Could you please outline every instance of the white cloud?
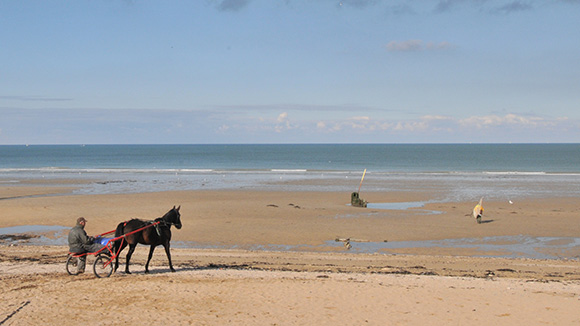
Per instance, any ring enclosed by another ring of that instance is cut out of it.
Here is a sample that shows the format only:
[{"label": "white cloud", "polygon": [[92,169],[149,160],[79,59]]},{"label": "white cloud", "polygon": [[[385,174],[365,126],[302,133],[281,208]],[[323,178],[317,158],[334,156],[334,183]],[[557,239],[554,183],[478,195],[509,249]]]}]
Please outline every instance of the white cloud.
[{"label": "white cloud", "polygon": [[288,113],[286,112],[281,113],[278,117],[277,120],[279,123],[283,123],[283,122],[287,121],[288,115]]},{"label": "white cloud", "polygon": [[445,121],[452,120],[452,118],[447,116],[435,115],[426,115],[421,117],[422,120],[440,121]]},{"label": "white cloud", "polygon": [[389,42],[386,46],[387,50],[393,52],[406,52],[419,51],[421,50],[423,45],[423,41],[419,40],[409,40],[405,41],[393,41]]},{"label": "white cloud", "polygon": [[230,12],[236,12],[240,11],[245,8],[249,4],[250,0],[224,0],[219,3],[217,7],[219,11]]},{"label": "white cloud", "polygon": [[429,125],[427,121],[407,121],[405,122],[398,122],[393,129],[393,130],[398,131],[403,131],[414,132],[423,131],[427,130]]},{"label": "white cloud", "polygon": [[448,42],[441,42],[437,43],[433,42],[427,42],[425,48],[427,50],[440,50],[453,49],[454,47],[453,45]]},{"label": "white cloud", "polygon": [[489,127],[493,127],[505,125],[509,125],[516,126],[514,125],[534,127],[540,126],[549,126],[554,125],[554,122],[545,120],[544,118],[538,117],[525,117],[520,115],[512,114],[507,114],[504,116],[493,115],[483,116],[475,116],[464,119],[457,120],[461,126],[471,128],[477,128],[479,129]]},{"label": "white cloud", "polygon": [[435,114],[402,120],[359,115],[341,119],[336,115],[328,115],[331,119],[291,119],[292,112],[287,111],[264,118],[222,114],[215,116],[202,111],[132,110],[116,110],[114,116],[110,110],[34,110],[0,109],[3,122],[0,126],[0,144],[47,143],[185,143],[277,142],[352,142],[372,140],[376,142],[580,142],[580,120],[563,117],[553,118],[512,113],[501,115],[495,114],[471,116],[466,118],[459,118]]},{"label": "white cloud", "polygon": [[399,41],[393,41],[389,42],[386,46],[387,51],[392,52],[413,52],[430,51],[445,50],[454,48],[454,46],[447,42],[438,42],[440,43],[432,42],[425,42],[421,40],[411,39],[413,40]]},{"label": "white cloud", "polygon": [[282,112],[278,117],[276,121],[277,121],[277,125],[274,127],[275,131],[279,133],[285,130],[289,130],[294,128],[293,127],[290,122],[288,118],[288,113],[286,112]]},{"label": "white cloud", "polygon": [[475,137],[474,130],[490,129],[490,132],[485,134],[486,137],[496,137],[513,133],[517,134],[525,130],[532,133],[536,130],[538,134],[547,133],[563,130],[574,132],[574,124],[566,118],[548,119],[536,116],[526,116],[514,114],[507,114],[503,116],[496,115],[474,116],[463,119],[440,115],[425,115],[417,119],[403,120],[376,120],[364,115],[341,120],[328,120],[316,122],[316,131],[321,132],[339,134],[374,134],[385,137],[395,135],[412,135],[428,141],[432,141],[442,137],[450,140],[455,135],[460,143],[469,137]]},{"label": "white cloud", "polygon": [[365,130],[369,129],[370,125],[370,118],[365,116],[359,116],[355,117],[351,117],[347,123],[353,129]]}]

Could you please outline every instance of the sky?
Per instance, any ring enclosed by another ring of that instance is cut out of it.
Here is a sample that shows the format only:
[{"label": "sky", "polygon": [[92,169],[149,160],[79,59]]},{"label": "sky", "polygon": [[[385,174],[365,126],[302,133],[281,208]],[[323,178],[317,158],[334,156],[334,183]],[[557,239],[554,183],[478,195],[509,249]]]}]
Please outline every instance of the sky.
[{"label": "sky", "polygon": [[0,0],[0,144],[179,144],[294,143],[531,143],[580,142],[580,0],[263,0],[224,0],[168,1],[137,0]]}]

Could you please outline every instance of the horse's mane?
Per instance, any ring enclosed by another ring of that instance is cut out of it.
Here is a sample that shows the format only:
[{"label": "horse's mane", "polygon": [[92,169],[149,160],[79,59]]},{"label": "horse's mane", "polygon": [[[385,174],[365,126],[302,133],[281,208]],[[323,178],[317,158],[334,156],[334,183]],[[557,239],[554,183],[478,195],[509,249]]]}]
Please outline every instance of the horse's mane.
[{"label": "horse's mane", "polygon": [[132,219],[125,222],[124,223],[125,225],[132,222],[138,222],[144,224],[150,224],[155,222],[159,222],[163,221],[163,217],[159,217],[154,220],[145,220],[137,218],[132,218]]}]

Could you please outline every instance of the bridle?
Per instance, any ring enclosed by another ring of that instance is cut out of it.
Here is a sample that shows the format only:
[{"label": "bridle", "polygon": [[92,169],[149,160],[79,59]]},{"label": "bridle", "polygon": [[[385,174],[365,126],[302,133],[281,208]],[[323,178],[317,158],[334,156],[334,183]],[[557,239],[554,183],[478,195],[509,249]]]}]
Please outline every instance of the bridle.
[{"label": "bridle", "polygon": [[[181,225],[181,223],[170,222],[166,220],[165,221],[165,216],[159,220],[159,224],[163,224],[165,226],[170,226],[168,227],[174,226]],[[180,216],[179,212],[175,212],[175,213],[179,220]]]}]

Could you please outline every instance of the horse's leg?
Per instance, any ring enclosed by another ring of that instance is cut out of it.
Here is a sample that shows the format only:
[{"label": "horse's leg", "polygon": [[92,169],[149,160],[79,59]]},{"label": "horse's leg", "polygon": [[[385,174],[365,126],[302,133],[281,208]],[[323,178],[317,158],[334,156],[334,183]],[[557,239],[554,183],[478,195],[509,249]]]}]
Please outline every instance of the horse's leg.
[{"label": "horse's leg", "polygon": [[[116,255],[115,260],[114,268],[114,272],[116,272],[118,268],[119,264],[119,258],[118,256],[120,255]],[[117,249],[116,251],[116,245],[114,249],[114,250],[116,254]],[[120,251],[119,252],[120,254]]]},{"label": "horse's leg", "polygon": [[116,272],[118,268],[119,262],[119,256],[120,254],[127,245],[127,243],[124,238],[123,240],[117,240],[121,243],[120,248],[121,249],[117,249],[117,245],[116,243],[113,249],[114,250],[113,254],[116,255],[115,260],[114,271]]},{"label": "horse's leg", "polygon": [[154,251],[156,246],[151,244],[150,249],[147,262],[145,266],[145,273],[149,273],[148,267]]},{"label": "horse's leg", "polygon": [[126,266],[125,271],[127,274],[131,274],[129,270],[130,260],[133,253],[137,245],[138,244],[129,244],[129,249],[128,253],[126,257]]},{"label": "horse's leg", "polygon": [[164,248],[168,259],[171,272],[175,272],[175,270],[172,264],[171,256],[170,251],[170,244],[168,240],[167,243],[163,243]]}]

